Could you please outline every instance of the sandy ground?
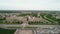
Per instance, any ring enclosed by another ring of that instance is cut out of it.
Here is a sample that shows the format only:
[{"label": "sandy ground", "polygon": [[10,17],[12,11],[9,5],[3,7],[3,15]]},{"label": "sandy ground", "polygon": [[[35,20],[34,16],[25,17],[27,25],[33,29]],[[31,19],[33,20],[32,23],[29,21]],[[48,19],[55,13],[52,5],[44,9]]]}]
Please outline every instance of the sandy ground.
[{"label": "sandy ground", "polygon": [[16,30],[15,34],[32,34],[32,30],[22,30],[18,29],[20,30]]}]

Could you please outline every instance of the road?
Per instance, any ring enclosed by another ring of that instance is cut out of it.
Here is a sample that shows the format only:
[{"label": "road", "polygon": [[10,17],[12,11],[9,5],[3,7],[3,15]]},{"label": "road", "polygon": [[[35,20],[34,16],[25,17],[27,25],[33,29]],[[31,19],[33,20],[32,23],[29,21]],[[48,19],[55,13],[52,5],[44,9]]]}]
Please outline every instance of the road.
[{"label": "road", "polygon": [[[23,27],[23,25],[17,24],[0,24],[0,28],[12,27]],[[53,27],[60,26],[60,25],[28,25],[25,27],[43,27],[41,28],[47,27],[48,28],[49,27]]]}]

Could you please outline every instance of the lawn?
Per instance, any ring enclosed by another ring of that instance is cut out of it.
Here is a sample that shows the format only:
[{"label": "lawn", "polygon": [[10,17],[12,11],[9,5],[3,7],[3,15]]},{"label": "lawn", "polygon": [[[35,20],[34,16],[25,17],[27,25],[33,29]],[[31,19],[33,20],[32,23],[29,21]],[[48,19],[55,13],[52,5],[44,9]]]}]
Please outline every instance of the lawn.
[{"label": "lawn", "polygon": [[[45,19],[53,23],[51,23],[52,25],[59,25],[60,23],[59,22],[60,22],[60,19],[57,19],[50,14],[40,14]],[[46,16],[48,19],[45,18],[44,16]],[[50,21],[49,19],[51,19]],[[57,22],[57,23],[54,23]],[[52,21],[53,20],[53,21]]]},{"label": "lawn", "polygon": [[0,28],[0,34],[14,34],[15,30],[16,29],[6,29]]}]

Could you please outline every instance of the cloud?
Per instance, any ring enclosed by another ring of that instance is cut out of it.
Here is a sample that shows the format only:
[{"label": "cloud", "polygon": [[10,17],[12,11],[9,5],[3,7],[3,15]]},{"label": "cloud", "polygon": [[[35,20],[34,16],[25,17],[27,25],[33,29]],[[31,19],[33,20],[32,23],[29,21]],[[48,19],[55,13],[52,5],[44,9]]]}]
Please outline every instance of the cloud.
[{"label": "cloud", "polygon": [[58,1],[56,0],[0,0],[0,8],[1,6],[0,10],[6,10],[10,9],[11,10],[60,10],[60,4],[59,0]]}]

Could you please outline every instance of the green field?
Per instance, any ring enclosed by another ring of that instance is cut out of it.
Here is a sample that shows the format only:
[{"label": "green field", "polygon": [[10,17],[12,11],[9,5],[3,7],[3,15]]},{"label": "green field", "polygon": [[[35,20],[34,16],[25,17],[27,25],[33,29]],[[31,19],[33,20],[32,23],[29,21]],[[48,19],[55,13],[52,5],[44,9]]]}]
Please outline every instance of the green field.
[{"label": "green field", "polygon": [[16,29],[4,29],[0,28],[0,34],[14,34],[15,30]]},{"label": "green field", "polygon": [[33,16],[37,17],[37,14],[21,14],[18,16],[25,16],[30,15],[28,16]]},{"label": "green field", "polygon": [[[60,19],[57,19],[50,14],[41,14],[42,17],[47,20],[53,23],[50,24],[55,25],[60,25],[59,21],[60,23]],[[49,19],[44,18],[46,17]],[[57,23],[56,24],[56,22],[57,22]],[[44,16],[45,16],[45,17],[44,17]]]}]

